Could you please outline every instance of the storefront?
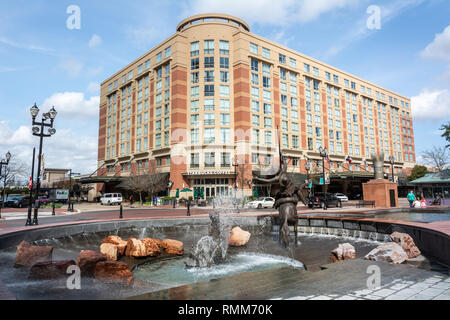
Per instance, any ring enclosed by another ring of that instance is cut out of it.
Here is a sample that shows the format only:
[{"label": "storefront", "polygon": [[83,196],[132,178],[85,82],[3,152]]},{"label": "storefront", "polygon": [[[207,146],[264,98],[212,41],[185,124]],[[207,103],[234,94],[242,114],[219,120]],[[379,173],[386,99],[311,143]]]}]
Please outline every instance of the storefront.
[{"label": "storefront", "polygon": [[200,199],[207,199],[215,197],[224,196],[230,196],[234,195],[233,190],[235,186],[235,174],[230,171],[193,171],[191,172],[183,173],[184,178],[186,179],[191,187],[192,191],[187,196],[191,196]]}]

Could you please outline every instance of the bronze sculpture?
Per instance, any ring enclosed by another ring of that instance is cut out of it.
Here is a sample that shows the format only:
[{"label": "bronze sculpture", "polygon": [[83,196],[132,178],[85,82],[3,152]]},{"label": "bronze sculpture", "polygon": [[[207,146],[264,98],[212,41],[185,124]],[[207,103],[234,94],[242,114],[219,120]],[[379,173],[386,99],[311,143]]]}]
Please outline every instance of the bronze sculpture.
[{"label": "bronze sculpture", "polygon": [[256,180],[266,183],[278,183],[280,186],[280,191],[276,194],[274,208],[279,210],[280,229],[279,227],[279,241],[283,241],[286,248],[290,242],[290,235],[289,224],[294,224],[295,240],[295,244],[297,244],[297,225],[298,227],[297,206],[298,202],[301,201],[306,205],[307,203],[306,196],[304,192],[306,184],[305,183],[300,186],[295,185],[288,176],[287,171],[287,167],[288,163],[286,158],[283,157],[280,150],[280,166],[278,171],[272,178],[267,178],[255,177]]}]

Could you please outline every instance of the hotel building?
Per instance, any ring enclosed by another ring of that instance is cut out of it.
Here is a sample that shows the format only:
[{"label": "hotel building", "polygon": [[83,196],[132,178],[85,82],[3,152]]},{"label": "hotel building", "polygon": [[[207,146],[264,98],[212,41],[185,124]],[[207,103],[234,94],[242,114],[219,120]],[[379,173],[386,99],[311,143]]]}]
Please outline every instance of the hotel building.
[{"label": "hotel building", "polygon": [[[181,188],[203,188],[204,198],[230,192],[235,188],[248,195],[259,185],[251,179],[255,173],[269,173],[278,165],[279,143],[283,154],[289,158],[289,172],[304,180],[307,173],[304,165],[310,160],[312,167],[309,173],[322,172],[322,159],[319,153],[319,147],[327,148],[329,156],[325,162],[326,171],[331,181],[330,190],[348,191],[349,185],[356,182],[355,189],[373,176],[371,154],[385,152],[386,174],[391,172],[390,156],[394,158],[394,175],[413,166],[415,162],[415,151],[410,99],[252,33],[248,24],[238,18],[222,14],[200,14],[179,22],[173,35],[101,83],[99,114],[98,163],[98,182],[112,181],[111,178],[140,174],[151,168],[160,173],[166,174],[172,183],[168,189],[172,195]],[[102,183],[103,192],[107,192],[108,186]]]}]

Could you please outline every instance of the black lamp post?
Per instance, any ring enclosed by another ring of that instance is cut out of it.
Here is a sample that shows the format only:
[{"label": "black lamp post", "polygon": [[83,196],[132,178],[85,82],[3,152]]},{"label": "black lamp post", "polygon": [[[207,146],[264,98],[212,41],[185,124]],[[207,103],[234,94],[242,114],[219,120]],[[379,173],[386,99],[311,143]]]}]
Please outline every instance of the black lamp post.
[{"label": "black lamp post", "polygon": [[[38,225],[39,194],[40,192],[40,177],[41,161],[42,153],[43,137],[50,137],[56,133],[56,131],[53,127],[54,120],[57,114],[57,113],[54,107],[51,108],[49,112],[43,113],[41,122],[37,122],[36,119],[39,113],[39,109],[35,104],[30,108],[30,112],[32,117],[32,124],[33,126],[32,131],[34,136],[40,137],[39,146],[38,162],[37,173],[37,179],[35,197],[34,217],[33,218],[32,225]],[[48,133],[44,133],[44,127],[48,127]]]},{"label": "black lamp post", "polygon": [[[2,167],[8,165],[11,157],[11,153],[8,151],[5,156],[5,159],[7,160],[1,160],[0,163],[0,177],[1,179],[2,171]],[[2,194],[2,199],[0,207],[0,219],[1,217],[1,212],[4,205],[4,195],[5,185],[3,185]]]},{"label": "black lamp post", "polygon": [[323,188],[322,188],[324,193],[328,192],[327,191],[327,188],[325,176],[325,169],[324,162],[325,164],[325,159],[328,155],[328,153],[327,148],[325,148],[319,147],[319,151],[320,155],[322,158],[323,177]]},{"label": "black lamp post", "polygon": [[391,168],[392,182],[395,182],[394,177],[394,164],[395,158],[392,156],[390,156],[389,159],[390,165],[391,163]]}]

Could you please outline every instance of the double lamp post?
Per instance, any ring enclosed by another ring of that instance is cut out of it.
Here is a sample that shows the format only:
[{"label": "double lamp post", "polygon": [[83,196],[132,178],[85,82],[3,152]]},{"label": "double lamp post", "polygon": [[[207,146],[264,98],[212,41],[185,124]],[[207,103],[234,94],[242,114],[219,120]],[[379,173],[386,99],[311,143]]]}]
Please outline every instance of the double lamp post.
[{"label": "double lamp post", "polygon": [[[43,138],[46,137],[50,137],[56,133],[56,131],[53,127],[55,117],[56,119],[57,112],[53,106],[48,112],[42,114],[42,118],[40,122],[36,121],[36,117],[37,117],[40,110],[35,104],[30,108],[30,112],[32,117],[32,132],[34,136],[38,136],[40,138],[39,143],[38,165],[37,170],[37,178],[35,194],[34,201],[35,201],[34,208],[34,216],[32,221],[31,218],[31,211],[29,208],[26,226],[38,225],[38,211],[39,207],[40,179]],[[48,127],[47,133],[43,132],[45,127]],[[33,166],[34,164],[34,157],[33,159]],[[30,205],[31,207],[31,200]]]}]

